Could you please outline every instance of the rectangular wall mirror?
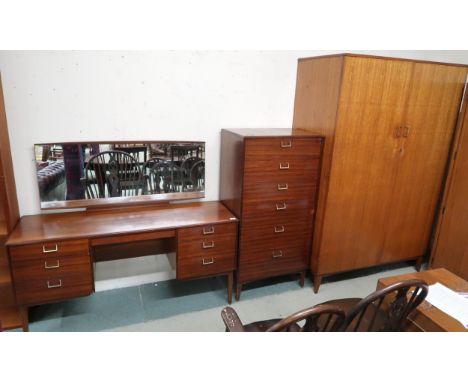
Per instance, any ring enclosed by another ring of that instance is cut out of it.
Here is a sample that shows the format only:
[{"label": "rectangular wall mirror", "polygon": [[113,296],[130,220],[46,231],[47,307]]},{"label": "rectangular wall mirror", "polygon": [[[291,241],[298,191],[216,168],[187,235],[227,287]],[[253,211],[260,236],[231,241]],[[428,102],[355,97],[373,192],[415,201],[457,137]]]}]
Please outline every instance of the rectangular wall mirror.
[{"label": "rectangular wall mirror", "polygon": [[96,206],[135,204],[156,201],[166,201],[204,197],[205,183],[205,142],[182,142],[152,141],[150,142],[87,142],[35,144],[34,149],[37,174],[37,181],[42,209],[91,207]]}]

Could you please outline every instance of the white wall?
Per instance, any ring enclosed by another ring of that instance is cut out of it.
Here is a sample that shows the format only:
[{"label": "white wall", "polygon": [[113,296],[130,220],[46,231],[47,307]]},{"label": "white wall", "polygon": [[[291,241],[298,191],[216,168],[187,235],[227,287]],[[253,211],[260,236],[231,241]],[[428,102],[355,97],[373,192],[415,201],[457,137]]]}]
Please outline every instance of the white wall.
[{"label": "white wall", "polygon": [[[124,52],[90,51],[2,51],[0,55],[0,65],[21,215],[40,213],[32,149],[34,143],[58,141],[121,140],[206,140],[206,200],[218,199],[220,129],[225,128],[250,127],[290,127],[292,122],[297,58],[322,54],[338,53],[330,51],[238,51],[234,52],[164,51]],[[366,51],[371,54],[462,63],[468,64],[468,51]]]}]

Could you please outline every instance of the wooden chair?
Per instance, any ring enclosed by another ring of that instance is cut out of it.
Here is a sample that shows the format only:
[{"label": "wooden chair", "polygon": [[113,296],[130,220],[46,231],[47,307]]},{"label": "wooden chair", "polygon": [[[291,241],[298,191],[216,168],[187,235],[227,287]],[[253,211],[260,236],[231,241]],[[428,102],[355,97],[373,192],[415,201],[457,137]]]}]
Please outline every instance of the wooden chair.
[{"label": "wooden chair", "polygon": [[200,158],[193,156],[194,157],[189,157],[183,160],[180,165],[182,180],[183,184],[182,187],[183,191],[192,190],[193,186],[193,183],[191,177],[191,170],[194,165],[201,160]]},{"label": "wooden chair", "polygon": [[115,150],[113,151],[105,151],[91,157],[85,167],[84,180],[87,198],[90,199],[110,197],[131,196],[136,196],[142,194],[142,175],[138,163],[133,156],[122,151]]},{"label": "wooden chair", "polygon": [[[283,319],[277,319],[255,322],[247,325],[243,325],[236,312],[232,307],[226,307],[221,311],[221,316],[226,326],[226,331],[233,332],[277,332],[281,331],[290,332],[300,332],[337,331],[343,324],[345,317],[345,313],[340,309],[338,309],[332,305],[321,305],[308,308],[297,312]],[[304,321],[302,326],[299,324]]]},{"label": "wooden chair", "polygon": [[152,194],[176,192],[182,191],[181,168],[175,164],[169,161],[165,161],[158,158],[152,158],[143,165],[143,170],[145,186],[145,194]]},{"label": "wooden chair", "polygon": [[327,306],[331,304],[343,310],[346,314],[346,318],[341,328],[342,331],[362,331],[379,332],[404,331],[408,323],[407,318],[426,297],[428,293],[428,286],[423,280],[406,280],[388,286],[372,293],[368,296],[364,298],[350,298],[327,301],[322,305]]}]

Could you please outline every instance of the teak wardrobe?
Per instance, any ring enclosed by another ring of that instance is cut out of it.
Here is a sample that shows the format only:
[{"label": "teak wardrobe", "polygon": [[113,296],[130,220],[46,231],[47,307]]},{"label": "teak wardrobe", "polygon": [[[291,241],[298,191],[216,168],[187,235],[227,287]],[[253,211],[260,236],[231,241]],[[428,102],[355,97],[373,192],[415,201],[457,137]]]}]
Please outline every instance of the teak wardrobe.
[{"label": "teak wardrobe", "polygon": [[318,291],[323,276],[388,263],[415,259],[418,268],[429,246],[435,213],[438,205],[454,130],[456,124],[468,70],[468,66],[349,54],[300,59],[298,65],[293,127],[326,136],[325,143],[318,206],[310,266],[314,277],[314,291]]}]

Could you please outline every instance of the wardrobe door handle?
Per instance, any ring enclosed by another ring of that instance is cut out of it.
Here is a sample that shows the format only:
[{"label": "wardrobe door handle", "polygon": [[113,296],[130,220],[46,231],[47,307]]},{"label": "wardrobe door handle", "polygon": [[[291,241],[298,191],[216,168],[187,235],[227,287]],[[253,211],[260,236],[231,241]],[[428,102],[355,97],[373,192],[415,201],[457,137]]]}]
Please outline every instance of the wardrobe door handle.
[{"label": "wardrobe door handle", "polygon": [[284,184],[278,184],[277,186],[278,190],[288,190],[288,184],[286,183]]},{"label": "wardrobe door handle", "polygon": [[286,170],[290,168],[289,162],[285,163],[286,164],[280,163],[279,165],[279,169],[282,170]]},{"label": "wardrobe door handle", "polygon": [[402,137],[407,138],[409,136],[410,128],[411,127],[405,126],[401,129],[403,130],[402,135]]},{"label": "wardrobe door handle", "polygon": [[50,269],[59,268],[60,266],[60,262],[58,259],[55,265],[48,265],[47,261],[44,262],[44,268],[46,269]]},{"label": "wardrobe door handle", "polygon": [[282,205],[281,205],[277,203],[276,204],[276,210],[285,210],[287,207],[286,203],[284,202],[283,201]]},{"label": "wardrobe door handle", "polygon": [[204,242],[202,244],[202,248],[204,249],[213,248],[214,246],[214,241],[212,241],[208,244]]},{"label": "wardrobe door handle", "polygon": [[401,134],[402,126],[397,126],[399,127],[396,127],[394,134],[395,138],[397,138],[397,139],[401,137]]},{"label": "wardrobe door handle", "polygon": [[292,147],[292,141],[281,141],[281,147],[284,148],[288,148]]}]

